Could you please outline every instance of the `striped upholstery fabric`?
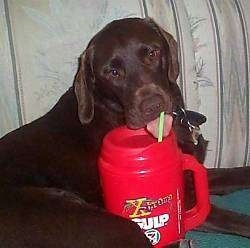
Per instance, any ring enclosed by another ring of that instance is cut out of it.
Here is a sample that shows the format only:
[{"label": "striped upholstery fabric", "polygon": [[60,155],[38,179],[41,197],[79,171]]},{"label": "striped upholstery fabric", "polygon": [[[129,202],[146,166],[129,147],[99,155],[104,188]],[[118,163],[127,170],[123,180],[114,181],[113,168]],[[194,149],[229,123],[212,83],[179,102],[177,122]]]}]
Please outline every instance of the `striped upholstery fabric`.
[{"label": "striped upholstery fabric", "polygon": [[76,0],[72,1],[62,0],[50,0],[42,1],[26,0],[24,1],[6,0],[0,2],[0,117],[0,136],[46,113],[65,90],[71,85],[76,69],[78,56],[92,36],[106,24],[112,20],[127,17],[151,17],[163,27],[174,35],[179,45],[179,58],[181,71],[178,81],[183,93],[187,108],[204,113],[209,120],[202,128],[204,135],[209,141],[209,147],[206,162],[207,167],[223,167],[246,166],[250,164],[249,157],[249,88],[250,66],[250,1],[246,0],[123,0]]}]

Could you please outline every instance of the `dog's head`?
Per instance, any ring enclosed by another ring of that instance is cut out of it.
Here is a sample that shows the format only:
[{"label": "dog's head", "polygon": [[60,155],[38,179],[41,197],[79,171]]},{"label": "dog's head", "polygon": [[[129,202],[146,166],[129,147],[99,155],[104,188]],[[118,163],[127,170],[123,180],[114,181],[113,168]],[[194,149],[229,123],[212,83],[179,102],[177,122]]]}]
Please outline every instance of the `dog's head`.
[{"label": "dog's head", "polygon": [[74,82],[75,91],[78,103],[78,112],[81,123],[85,124],[90,122],[94,115],[94,101],[100,101],[109,108],[120,113],[124,113],[127,126],[134,129],[144,127],[148,123],[158,117],[160,112],[172,113],[173,109],[178,105],[183,105],[182,99],[176,81],[179,71],[177,56],[177,45],[173,37],[158,26],[155,22],[150,19],[130,18],[111,22],[92,39],[80,59],[80,66]]}]

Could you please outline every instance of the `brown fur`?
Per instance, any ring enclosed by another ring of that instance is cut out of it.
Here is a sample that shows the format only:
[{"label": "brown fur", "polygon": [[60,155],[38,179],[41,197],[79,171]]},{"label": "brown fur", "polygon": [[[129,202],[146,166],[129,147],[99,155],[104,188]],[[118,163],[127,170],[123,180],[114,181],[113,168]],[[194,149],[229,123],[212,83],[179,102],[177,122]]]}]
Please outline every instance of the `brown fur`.
[{"label": "brown fur", "polygon": [[[133,223],[107,213],[102,208],[102,199],[98,173],[96,164],[103,136],[110,130],[124,124],[135,129],[143,127],[150,121],[157,117],[162,110],[170,113],[178,106],[183,106],[183,100],[176,79],[179,73],[177,57],[177,45],[172,36],[164,31],[151,20],[134,18],[115,21],[108,25],[93,38],[81,56],[78,70],[72,87],[65,93],[51,110],[42,117],[4,136],[0,141],[0,246],[11,248],[30,247],[43,247],[50,248],[63,247],[67,248],[94,247],[150,247],[149,243],[137,226]],[[201,135],[199,145],[194,145],[189,131],[176,122],[174,126],[180,147],[186,152],[194,154],[201,162],[204,158],[206,143]],[[249,216],[245,220],[245,224],[236,217],[235,226],[224,226],[222,231],[241,235],[250,236],[246,226],[250,224]],[[217,174],[213,170],[209,173],[219,186],[224,185],[213,175],[226,175],[227,171]],[[216,231],[217,218],[220,223],[222,217],[211,218],[210,228]],[[230,219],[230,213],[220,210]],[[215,215],[219,215],[217,209]]]}]

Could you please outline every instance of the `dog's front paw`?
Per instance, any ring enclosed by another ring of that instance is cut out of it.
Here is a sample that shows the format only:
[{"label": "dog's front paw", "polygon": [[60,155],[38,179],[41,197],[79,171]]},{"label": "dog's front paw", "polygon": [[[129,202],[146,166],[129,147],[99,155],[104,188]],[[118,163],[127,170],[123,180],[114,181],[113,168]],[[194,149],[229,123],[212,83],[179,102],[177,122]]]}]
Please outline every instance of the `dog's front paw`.
[{"label": "dog's front paw", "polygon": [[196,245],[194,240],[193,240],[184,239],[180,241],[180,243],[179,248],[195,248],[198,246]]},{"label": "dog's front paw", "polygon": [[194,241],[193,240],[183,239],[181,240],[176,243],[170,245],[165,248],[197,248],[197,247]]}]

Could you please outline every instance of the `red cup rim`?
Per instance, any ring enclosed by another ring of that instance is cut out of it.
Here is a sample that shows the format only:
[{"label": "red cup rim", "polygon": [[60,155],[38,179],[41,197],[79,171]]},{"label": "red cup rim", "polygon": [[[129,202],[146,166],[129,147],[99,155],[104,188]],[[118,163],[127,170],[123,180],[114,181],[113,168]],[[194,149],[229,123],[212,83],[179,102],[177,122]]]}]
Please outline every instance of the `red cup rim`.
[{"label": "red cup rim", "polygon": [[[105,153],[122,152],[122,153],[131,155],[140,153],[145,151],[149,149],[155,149],[151,147],[154,147],[158,150],[164,145],[165,148],[166,143],[172,144],[175,140],[175,135],[172,129],[170,133],[167,137],[164,138],[162,142],[157,142],[157,139],[150,135],[144,128],[135,130],[128,129],[126,126],[122,126],[112,130],[104,137],[102,149]],[[146,136],[148,140],[149,143],[145,145],[137,146],[136,145],[132,147],[131,144],[129,147],[128,142],[130,137],[134,137],[137,136]],[[126,145],[126,140],[128,145],[127,147]]]}]

